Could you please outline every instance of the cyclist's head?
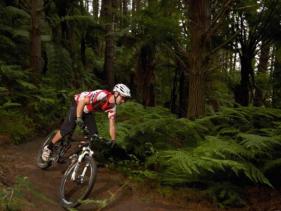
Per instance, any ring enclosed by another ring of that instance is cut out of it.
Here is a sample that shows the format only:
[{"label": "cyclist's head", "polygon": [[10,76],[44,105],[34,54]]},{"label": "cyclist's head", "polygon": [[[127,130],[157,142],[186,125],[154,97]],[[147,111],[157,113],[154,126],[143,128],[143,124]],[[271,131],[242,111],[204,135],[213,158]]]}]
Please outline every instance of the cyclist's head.
[{"label": "cyclist's head", "polygon": [[120,83],[121,84],[116,84],[113,89],[113,92],[118,92],[122,97],[129,98],[131,97],[130,89],[125,85]]}]

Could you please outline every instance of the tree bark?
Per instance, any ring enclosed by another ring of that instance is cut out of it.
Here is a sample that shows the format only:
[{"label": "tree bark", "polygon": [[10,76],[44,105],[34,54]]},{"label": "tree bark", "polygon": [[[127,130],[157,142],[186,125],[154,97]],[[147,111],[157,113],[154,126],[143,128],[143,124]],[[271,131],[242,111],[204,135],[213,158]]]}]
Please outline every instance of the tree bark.
[{"label": "tree bark", "polygon": [[128,14],[128,0],[122,0],[122,12],[124,16],[127,16]]},{"label": "tree bark", "polygon": [[41,36],[40,38],[41,32],[41,28],[40,24],[43,8],[43,4],[42,0],[32,0],[31,5],[31,17],[32,21],[31,38],[31,67],[33,71],[35,78],[37,78],[38,79],[42,69],[42,65],[41,46]]},{"label": "tree bark", "polygon": [[186,117],[187,117],[188,107],[189,82],[188,73],[187,74],[187,69],[181,65],[180,66],[181,71],[180,73],[179,90],[179,106],[178,116],[179,118]]},{"label": "tree bark", "polygon": [[106,23],[105,29],[106,33],[105,38],[105,52],[104,67],[104,71],[109,89],[113,88],[114,84],[113,70],[114,54],[114,43],[113,38],[114,40],[113,33],[113,13],[112,0],[103,0],[103,18],[105,25]]},{"label": "tree bark", "polygon": [[209,60],[207,55],[209,51],[210,47],[210,38],[207,32],[210,25],[210,17],[209,10],[210,6],[209,4],[209,0],[189,0],[190,21],[191,43],[191,51],[189,57],[189,65],[190,69],[189,76],[189,83],[188,114],[188,118],[193,119],[197,118],[205,114],[205,96],[204,92],[205,86],[205,76],[207,71]]},{"label": "tree bark", "polygon": [[155,76],[154,72],[155,64],[155,51],[154,46],[153,44],[145,45],[141,48],[138,58],[138,62],[136,72],[136,78],[135,83],[137,87],[138,92],[137,96],[138,100],[139,101],[145,106],[155,106],[155,89],[154,85],[155,81]]},{"label": "tree bark", "polygon": [[[263,78],[260,80],[266,80],[266,76],[267,72],[269,57],[270,49],[270,45],[268,44],[264,44],[264,41],[261,46],[261,54],[259,60],[258,70],[257,75]],[[262,87],[262,83],[258,83],[260,81],[258,81],[256,85],[255,90],[255,95],[254,100],[253,102],[254,106],[263,106],[265,102],[264,90],[264,87]]]},{"label": "tree bark", "polygon": [[177,64],[177,68],[176,66],[175,71],[172,85],[171,96],[169,104],[170,104],[169,107],[171,112],[173,113],[177,113],[178,111],[177,107],[177,103],[178,95],[177,96],[178,90],[178,86],[180,70]]},{"label": "tree bark", "polygon": [[275,60],[274,65],[273,76],[272,93],[273,91],[272,98],[272,107],[281,109],[281,82],[280,84],[281,78],[281,46],[276,46],[275,53]]},{"label": "tree bark", "polygon": [[235,89],[235,101],[241,105],[244,106],[248,106],[250,101],[250,96],[251,86],[254,86],[254,82],[252,77],[252,84],[250,84],[250,76],[254,77],[253,76],[254,73],[252,65],[252,61],[254,57],[254,55],[250,53],[245,52],[240,56],[241,68],[241,78],[240,83]]},{"label": "tree bark", "polygon": [[92,3],[93,11],[93,15],[96,20],[98,20],[99,8],[99,0],[93,0]]},{"label": "tree bark", "polygon": [[128,0],[121,0],[121,7],[122,11],[121,16],[121,28],[123,28],[127,26],[128,24]]}]

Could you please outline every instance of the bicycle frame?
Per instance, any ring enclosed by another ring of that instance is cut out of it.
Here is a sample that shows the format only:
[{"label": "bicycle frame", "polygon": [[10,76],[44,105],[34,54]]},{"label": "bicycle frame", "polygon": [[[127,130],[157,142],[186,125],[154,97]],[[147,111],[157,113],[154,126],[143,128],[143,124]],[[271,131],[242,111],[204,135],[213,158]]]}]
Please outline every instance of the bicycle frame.
[{"label": "bicycle frame", "polygon": [[60,153],[56,153],[55,152],[56,156],[52,156],[50,159],[52,162],[57,163],[60,158],[62,158],[67,151],[71,146],[70,142],[69,137],[65,138],[64,138],[61,142],[57,149],[54,149]]}]

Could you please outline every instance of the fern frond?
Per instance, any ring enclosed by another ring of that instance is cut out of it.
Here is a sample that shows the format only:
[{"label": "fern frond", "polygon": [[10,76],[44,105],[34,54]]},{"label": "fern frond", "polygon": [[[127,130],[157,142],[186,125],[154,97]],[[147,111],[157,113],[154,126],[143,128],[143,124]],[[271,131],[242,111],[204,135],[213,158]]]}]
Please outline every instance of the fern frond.
[{"label": "fern frond", "polygon": [[238,177],[241,171],[252,181],[256,183],[262,183],[267,185],[272,186],[268,179],[264,176],[262,172],[253,165],[245,161],[241,162],[233,160],[229,160],[219,159],[211,157],[196,155],[190,151],[174,151],[170,150],[161,152],[158,156],[159,163],[164,169],[162,173],[162,181],[169,184],[177,184],[198,181],[210,174],[210,173],[214,175],[219,171],[224,171],[226,172],[230,170],[234,172]]},{"label": "fern frond", "polygon": [[59,87],[66,87],[70,85],[69,81],[73,78],[72,65],[72,60],[70,54],[66,49],[61,46],[53,44],[48,44],[46,45],[46,49],[48,60],[48,65],[47,63],[48,70],[47,75],[51,75],[53,83],[57,85]]},{"label": "fern frond", "polygon": [[264,175],[261,171],[252,164],[247,162],[239,162],[231,160],[222,160],[205,157],[204,159],[208,160],[216,164],[221,168],[228,168],[232,170],[237,176],[239,176],[239,172],[243,172],[249,179],[256,183],[262,183],[272,187],[272,185],[270,182]]},{"label": "fern frond", "polygon": [[56,102],[57,101],[53,98],[49,98],[37,95],[34,97],[36,98],[42,103],[48,105],[54,105]]},{"label": "fern frond", "polygon": [[0,94],[4,94],[8,92],[8,89],[5,87],[0,87]]},{"label": "fern frond", "polygon": [[20,37],[25,39],[28,40],[30,39],[30,32],[28,30],[22,29],[14,29],[12,35],[14,37]]},{"label": "fern frond", "polygon": [[236,128],[232,127],[225,127],[227,128],[222,128],[222,129],[218,131],[218,135],[223,136],[235,137],[239,132],[240,131]]},{"label": "fern frond", "polygon": [[10,17],[16,17],[29,19],[31,17],[28,13],[23,10],[16,7],[10,6],[6,7],[5,10],[6,15],[8,15]]},{"label": "fern frond", "polygon": [[271,169],[280,168],[281,166],[281,158],[277,158],[279,159],[270,160],[266,162],[265,163],[262,169],[263,172],[265,173],[271,170]]},{"label": "fern frond", "polygon": [[0,75],[4,76],[6,78],[14,80],[19,79],[24,79],[28,78],[28,74],[21,69],[20,66],[14,65],[0,65]]},{"label": "fern frond", "polygon": [[19,107],[23,106],[19,103],[9,102],[7,102],[5,103],[0,107],[5,109],[7,108],[15,107]]},{"label": "fern frond", "polygon": [[29,82],[22,80],[16,80],[18,84],[20,84],[23,88],[31,90],[35,90],[38,89],[35,85]]},{"label": "fern frond", "polygon": [[0,47],[5,48],[15,48],[16,46],[15,42],[13,40],[6,36],[0,34]]},{"label": "fern frond", "polygon": [[205,141],[200,145],[193,150],[193,154],[194,153],[198,155],[211,157],[224,158],[222,159],[231,158],[242,159],[247,158],[251,156],[247,150],[243,147],[235,142],[231,139],[227,139],[225,140],[217,137],[211,136],[207,136]]},{"label": "fern frond", "polygon": [[238,142],[253,154],[253,156],[261,155],[265,155],[270,156],[270,154],[273,150],[275,145],[281,145],[281,138],[277,136],[273,137],[267,137],[254,134],[239,133],[238,138],[239,139],[242,141]]}]

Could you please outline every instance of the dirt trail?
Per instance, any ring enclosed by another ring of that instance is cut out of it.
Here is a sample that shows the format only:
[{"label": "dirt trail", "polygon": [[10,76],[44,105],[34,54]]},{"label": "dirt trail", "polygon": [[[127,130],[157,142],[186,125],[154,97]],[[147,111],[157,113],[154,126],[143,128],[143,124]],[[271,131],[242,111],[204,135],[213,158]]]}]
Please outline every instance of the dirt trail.
[{"label": "dirt trail", "polygon": [[[77,208],[82,211],[92,210],[125,211],[159,211],[174,210],[179,211],[183,210],[198,211],[203,211],[222,210],[217,208],[205,199],[191,200],[179,194],[173,197],[166,197],[158,192],[150,191],[149,184],[142,186],[136,185],[124,176],[106,168],[98,168],[98,174],[96,183],[92,192],[89,198],[95,200],[97,204],[84,205]],[[32,188],[41,193],[48,201],[37,197],[32,194],[28,194],[24,197],[33,205],[25,207],[23,210],[30,211],[50,211],[60,211],[65,210],[59,205],[58,195],[58,191],[60,180],[63,175],[66,166],[60,164],[47,170],[42,170],[37,167],[35,161],[37,151],[41,143],[41,139],[17,146],[11,145],[1,145],[0,139],[0,171],[0,177],[1,181],[10,184],[15,181],[16,176],[22,176],[27,177],[32,184]],[[241,209],[227,209],[230,210],[264,210],[281,211],[280,191],[273,192],[269,195],[264,196],[259,190],[252,192],[253,199],[251,201],[255,205]],[[255,203],[261,203],[259,206]],[[273,195],[276,199],[272,199]]]},{"label": "dirt trail", "polygon": [[[27,206],[24,210],[60,211],[64,209],[60,206],[58,198],[58,188],[66,166],[61,164],[47,170],[42,170],[37,167],[35,158],[36,158],[37,151],[41,143],[41,140],[37,140],[16,146],[12,145],[0,145],[0,164],[2,169],[6,169],[5,175],[2,175],[2,180],[9,184],[13,183],[17,176],[27,177],[32,184],[32,188],[40,192],[48,201],[32,194],[27,194],[26,198],[35,207]],[[85,205],[78,207],[78,210],[100,210],[100,207],[105,207],[101,210],[128,211],[141,211],[145,210],[150,211],[155,210],[159,211],[170,210],[195,210],[193,209],[188,209],[185,205],[181,205],[176,202],[169,202],[155,196],[145,189],[138,193],[134,186],[122,175],[107,168],[98,168],[97,180],[93,190],[89,198],[95,200],[98,204],[92,203],[89,205]],[[195,205],[197,210],[213,210],[211,209],[207,209],[199,203]]]}]

